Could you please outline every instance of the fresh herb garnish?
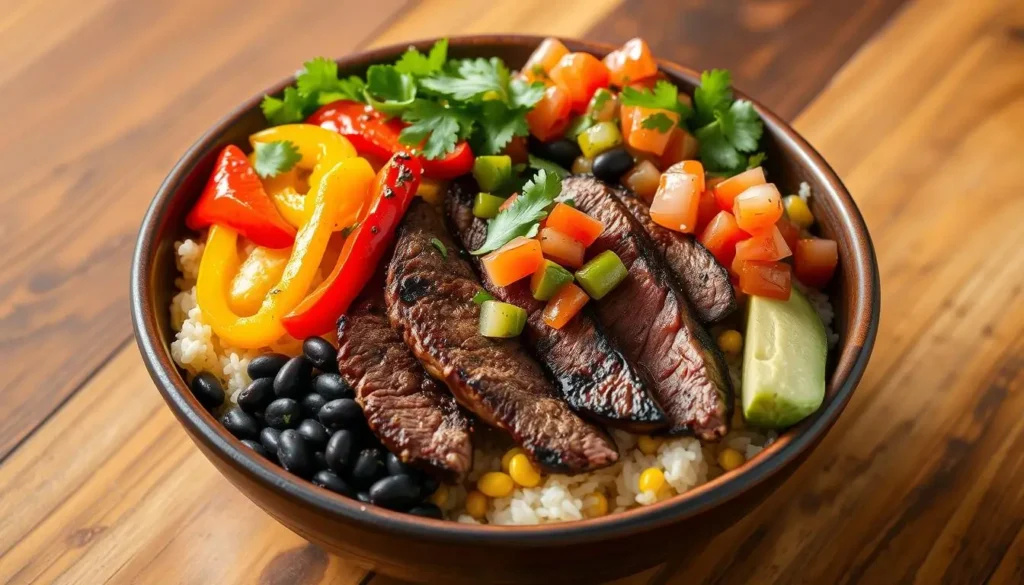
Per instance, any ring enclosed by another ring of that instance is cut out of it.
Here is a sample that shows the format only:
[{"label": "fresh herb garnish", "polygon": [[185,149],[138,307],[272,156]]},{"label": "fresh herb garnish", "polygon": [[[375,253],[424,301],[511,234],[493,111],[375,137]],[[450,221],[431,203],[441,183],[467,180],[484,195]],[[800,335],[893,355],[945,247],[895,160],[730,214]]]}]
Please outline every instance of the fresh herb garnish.
[{"label": "fresh herb garnish", "polygon": [[678,88],[668,81],[658,80],[653,90],[647,89],[638,89],[627,86],[622,89],[622,104],[628,106],[636,106],[654,109],[663,109],[677,113],[680,117],[680,121],[685,121],[691,114],[691,109],[687,104],[679,101],[678,96]]},{"label": "fresh herb garnish", "polygon": [[364,93],[367,102],[377,110],[389,115],[397,115],[409,108],[416,96],[416,83],[414,77],[410,74],[400,72],[396,66],[388,65],[373,65],[367,69],[367,80]]},{"label": "fresh herb garnish", "polygon": [[364,101],[365,82],[357,76],[339,79],[337,69],[337,62],[323,57],[318,57],[305,63],[302,70],[297,73],[295,85],[285,88],[281,97],[265,96],[261,104],[261,108],[266,118],[272,125],[276,125],[300,122],[322,105],[341,99]]},{"label": "fresh herb garnish", "polygon": [[269,178],[291,170],[301,159],[301,155],[296,145],[290,141],[274,141],[272,142],[257,142],[254,146],[254,169],[261,178]]},{"label": "fresh herb garnish", "polygon": [[664,134],[672,130],[676,123],[673,119],[663,112],[659,112],[654,114],[646,116],[641,122],[641,126],[643,129],[654,130]]},{"label": "fresh herb garnish", "polygon": [[746,170],[749,170],[761,166],[764,162],[767,157],[764,152],[758,152],[748,157],[748,160]]},{"label": "fresh herb garnish", "polygon": [[448,251],[446,246],[439,239],[435,237],[430,240],[431,244],[439,251],[444,259],[448,259]]},{"label": "fresh herb garnish", "polygon": [[441,71],[447,59],[448,39],[441,39],[434,44],[430,50],[428,55],[424,55],[413,47],[409,47],[399,60],[393,66],[401,73],[417,76],[427,76]]},{"label": "fresh herb garnish", "polygon": [[700,158],[710,172],[732,174],[742,171],[757,155],[749,158],[743,154],[756,152],[763,130],[763,123],[750,102],[745,100],[733,100],[730,73],[726,70],[716,69],[702,73],[700,85],[694,93],[695,114],[689,126],[700,142]]},{"label": "fresh herb garnish", "polygon": [[485,302],[490,300],[494,300],[493,296],[484,290],[480,290],[473,296],[472,300],[475,304],[479,305]]},{"label": "fresh herb garnish", "polygon": [[553,162],[530,154],[528,157],[528,163],[529,167],[538,170],[543,170],[549,173],[556,175],[560,180],[565,178],[570,174],[568,170]]},{"label": "fresh herb garnish", "polygon": [[495,250],[517,237],[522,236],[530,237],[531,233],[535,234],[538,228],[538,222],[547,214],[549,206],[561,191],[561,181],[557,174],[540,170],[531,181],[527,182],[518,196],[510,206],[488,222],[487,235],[482,247],[472,252],[473,255],[481,255]]}]

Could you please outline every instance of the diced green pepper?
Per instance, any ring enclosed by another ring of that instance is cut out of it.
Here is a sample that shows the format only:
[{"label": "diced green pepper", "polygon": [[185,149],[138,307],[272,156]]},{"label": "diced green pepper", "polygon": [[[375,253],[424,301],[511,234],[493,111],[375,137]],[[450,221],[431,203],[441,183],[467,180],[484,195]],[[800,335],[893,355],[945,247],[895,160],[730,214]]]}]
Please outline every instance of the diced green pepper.
[{"label": "diced green pepper", "polygon": [[476,217],[486,219],[494,218],[499,212],[500,206],[505,202],[504,198],[484,192],[479,192],[474,199],[473,214]]},{"label": "diced green pepper", "polygon": [[523,308],[507,303],[491,300],[487,300],[481,306],[479,329],[480,334],[486,337],[497,338],[508,338],[518,336],[524,328],[527,318],[526,312]]},{"label": "diced green pepper", "polygon": [[549,260],[545,260],[543,266],[532,275],[530,282],[530,289],[535,299],[542,301],[549,301],[561,287],[565,284],[573,281],[573,275],[567,270],[558,264]]},{"label": "diced green pepper", "polygon": [[626,278],[628,272],[621,260],[613,251],[609,250],[600,254],[588,262],[575,273],[575,278],[592,299],[598,300],[604,297]]},{"label": "diced green pepper", "polygon": [[489,156],[480,156],[475,159],[472,173],[481,189],[486,192],[492,192],[497,191],[512,177],[512,165],[511,158],[506,155],[493,155]]},{"label": "diced green pepper", "polygon": [[612,122],[600,122],[588,128],[580,133],[577,139],[578,143],[583,154],[586,158],[593,158],[599,154],[622,144],[623,139],[620,131],[617,125]]}]

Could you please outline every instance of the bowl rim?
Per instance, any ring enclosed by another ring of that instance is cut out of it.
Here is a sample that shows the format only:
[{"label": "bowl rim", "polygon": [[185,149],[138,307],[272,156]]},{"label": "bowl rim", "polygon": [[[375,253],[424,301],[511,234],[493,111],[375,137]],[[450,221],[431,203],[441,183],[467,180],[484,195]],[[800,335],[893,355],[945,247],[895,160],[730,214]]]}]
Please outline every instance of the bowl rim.
[{"label": "bowl rim", "polygon": [[[832,426],[849,401],[866,368],[877,333],[880,310],[878,263],[866,224],[850,193],[822,156],[786,122],[759,103],[737,90],[736,95],[750,100],[782,146],[794,152],[797,164],[825,188],[826,194],[836,205],[837,229],[851,233],[854,282],[849,282],[853,318],[848,328],[863,335],[859,346],[843,345],[828,391],[835,396],[812,417],[787,430],[771,445],[745,465],[665,501],[597,518],[570,522],[523,526],[494,526],[425,519],[368,505],[330,492],[288,473],[257,455],[232,436],[197,403],[172,360],[163,340],[157,337],[156,317],[149,303],[156,291],[151,290],[149,276],[156,259],[156,235],[175,195],[204,150],[249,111],[258,106],[263,95],[278,93],[295,78],[291,75],[239,105],[213,125],[184,153],[160,186],[143,219],[131,262],[130,307],[136,340],[146,367],[168,405],[193,439],[228,463],[238,473],[316,514],[326,514],[367,530],[447,543],[478,543],[523,546],[592,542],[656,529],[694,516],[721,505],[768,480],[814,446]],[[337,60],[341,68],[368,65],[396,57],[409,46],[428,47],[441,36],[351,53]],[[543,35],[497,35],[448,36],[451,48],[482,46],[537,46]],[[615,48],[609,44],[562,38],[569,49],[602,55]],[[695,84],[700,77],[696,71],[659,59],[660,70]]]}]

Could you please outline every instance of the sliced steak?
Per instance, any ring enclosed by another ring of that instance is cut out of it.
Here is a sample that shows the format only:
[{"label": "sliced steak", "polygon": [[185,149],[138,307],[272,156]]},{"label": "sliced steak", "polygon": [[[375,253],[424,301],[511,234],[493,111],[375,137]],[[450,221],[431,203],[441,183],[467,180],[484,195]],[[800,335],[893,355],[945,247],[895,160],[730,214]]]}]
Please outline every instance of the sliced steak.
[{"label": "sliced steak", "polygon": [[405,462],[446,481],[460,482],[471,468],[472,452],[469,421],[445,387],[430,377],[388,321],[384,302],[383,277],[376,282],[369,284],[338,324],[339,351],[338,356],[339,372],[356,391],[356,398],[362,407],[370,427],[386,447]]},{"label": "sliced steak", "polygon": [[[473,262],[487,290],[498,299],[524,308],[529,315],[524,336],[532,346],[538,359],[546,366],[560,387],[562,398],[576,411],[606,424],[640,433],[649,432],[668,425],[664,413],[651,394],[645,381],[608,337],[600,324],[596,322],[590,309],[586,308],[560,330],[544,324],[542,314],[546,302],[534,300],[526,278],[505,287],[494,286],[482,273],[478,257],[474,257]],[[455,181],[449,189],[446,200],[447,210],[456,236],[467,250],[479,249],[486,237],[486,222],[472,214],[473,200],[477,191],[474,180]]]},{"label": "sliced steak", "polygon": [[395,254],[389,266],[385,296],[390,320],[429,372],[446,383],[460,403],[475,413],[486,423],[509,433],[541,467],[551,472],[580,473],[611,465],[618,457],[614,444],[604,431],[582,420],[558,396],[557,390],[518,341],[485,338],[479,334],[480,307],[471,299],[483,286],[446,231],[441,214],[424,201],[416,200],[410,207],[399,230]]},{"label": "sliced steak", "polygon": [[733,404],[733,390],[722,355],[694,315],[646,233],[608,186],[594,177],[568,177],[563,183],[560,197],[574,199],[577,208],[603,222],[606,230],[588,250],[589,257],[610,249],[619,256],[628,269],[628,276],[618,287],[596,303],[598,316],[612,336],[635,364],[648,370],[655,385],[655,394],[670,420],[672,433],[692,433],[703,439],[712,440],[719,438],[728,431]]},{"label": "sliced steak", "polygon": [[702,323],[712,323],[725,317],[736,308],[735,294],[726,268],[720,265],[712,254],[690,234],[684,234],[662,227],[652,220],[647,203],[627,191],[618,191],[622,203],[647,232],[653,245],[661,254],[669,271],[675,276],[697,317]]}]

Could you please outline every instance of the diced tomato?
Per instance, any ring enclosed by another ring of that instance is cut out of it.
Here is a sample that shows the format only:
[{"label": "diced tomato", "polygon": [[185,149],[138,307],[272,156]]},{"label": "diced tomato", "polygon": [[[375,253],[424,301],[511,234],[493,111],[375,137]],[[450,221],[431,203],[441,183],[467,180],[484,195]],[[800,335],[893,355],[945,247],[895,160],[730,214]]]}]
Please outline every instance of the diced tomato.
[{"label": "diced tomato", "polygon": [[832,278],[838,263],[838,247],[836,241],[828,239],[809,238],[797,240],[794,257],[794,266],[796,277],[804,284],[817,288],[821,288],[827,285]]},{"label": "diced tomato", "polygon": [[538,235],[543,255],[547,258],[563,266],[574,269],[579,268],[584,264],[585,247],[582,243],[555,229],[548,227],[543,227]]},{"label": "diced tomato", "polygon": [[531,81],[543,80],[551,70],[569,51],[559,39],[550,37],[543,40],[533,52],[522,69],[523,74]]},{"label": "diced tomato", "polygon": [[607,68],[600,60],[588,53],[569,53],[561,58],[557,64],[549,71],[549,75],[556,85],[560,86],[568,92],[572,110],[577,113],[584,113],[592,97],[597,89],[608,86],[609,80],[609,73]]},{"label": "diced tomato", "polygon": [[620,107],[620,103],[619,96],[610,92],[609,90],[597,91],[588,106],[587,115],[591,117],[595,122],[600,122],[613,121],[618,115]]},{"label": "diced tomato", "polygon": [[773,226],[771,228],[740,242],[736,243],[736,251],[732,266],[734,272],[739,274],[739,263],[749,260],[766,261],[777,261],[791,256],[792,252],[777,227]]},{"label": "diced tomato", "polygon": [[700,196],[697,177],[689,173],[667,172],[662,174],[658,190],[651,205],[650,214],[653,221],[662,226],[675,231],[686,233],[694,233],[696,229]]},{"label": "diced tomato", "polygon": [[702,233],[711,220],[720,212],[712,190],[708,189],[701,193],[698,207],[697,232]]},{"label": "diced tomato", "polygon": [[791,250],[795,250],[797,241],[800,237],[800,229],[793,224],[784,214],[776,223],[776,226],[782,235],[783,238]]},{"label": "diced tomato", "polygon": [[646,42],[639,38],[635,38],[626,42],[620,49],[613,51],[606,56],[603,61],[609,70],[611,83],[617,86],[622,87],[632,82],[645,79],[656,75],[658,71],[657,64]]},{"label": "diced tomato", "polygon": [[603,223],[576,209],[563,203],[557,203],[546,220],[546,226],[554,229],[582,243],[585,247],[591,245],[601,234],[605,227]]},{"label": "diced tomato", "polygon": [[727,211],[720,211],[709,223],[698,239],[716,258],[721,265],[727,267],[731,266],[735,253],[736,244],[750,236],[740,229],[731,213]]},{"label": "diced tomato", "polygon": [[514,193],[499,206],[499,212],[507,210],[514,202],[518,196],[518,193]]},{"label": "diced tomato", "polygon": [[528,153],[527,142],[525,138],[520,136],[514,136],[501,152],[510,157],[513,164],[524,164],[528,162]]},{"label": "diced tomato", "polygon": [[626,173],[621,180],[622,184],[650,204],[658,188],[662,174],[654,164],[647,160],[640,160],[631,170]]},{"label": "diced tomato", "polygon": [[[671,120],[675,127],[679,121],[679,115],[675,112],[668,110],[648,108],[637,106],[626,106],[622,108],[623,122],[623,134],[627,144],[633,148],[660,157],[667,147],[671,133],[671,129],[664,131],[654,128],[643,128],[645,121],[652,116],[665,116]],[[627,117],[629,121],[629,129],[625,127]]]},{"label": "diced tomato", "polygon": [[543,321],[549,326],[556,329],[561,329],[584,307],[589,300],[588,295],[578,286],[572,283],[567,283],[560,288],[548,302],[543,311],[542,316]]},{"label": "diced tomato", "polygon": [[482,265],[489,279],[497,286],[506,286],[532,274],[542,265],[544,260],[540,244],[537,240],[524,237],[517,237],[497,250],[487,255],[482,258]]},{"label": "diced tomato", "polygon": [[527,123],[532,134],[541,141],[548,141],[561,136],[570,122],[570,95],[564,88],[554,85],[546,88],[543,97],[526,116]]},{"label": "diced tomato", "polygon": [[715,195],[719,205],[720,209],[732,212],[734,199],[742,192],[753,186],[767,183],[762,167],[758,167],[746,171],[723,181],[714,187]]},{"label": "diced tomato", "polygon": [[783,215],[782,197],[775,185],[770,183],[751,187],[734,198],[733,213],[740,228],[749,233],[754,234],[772,228]]},{"label": "diced tomato", "polygon": [[678,125],[672,129],[666,146],[660,158],[660,168],[666,168],[680,161],[694,159],[699,155],[699,142],[694,136]]},{"label": "diced tomato", "polygon": [[667,168],[664,172],[678,172],[693,175],[697,180],[697,189],[702,192],[705,190],[705,174],[703,166],[701,162],[697,160],[685,160],[677,163]]},{"label": "diced tomato", "polygon": [[739,280],[739,287],[741,291],[747,294],[783,300],[788,300],[791,290],[791,277],[792,269],[788,264],[781,262],[753,261],[744,261],[740,267]]}]

